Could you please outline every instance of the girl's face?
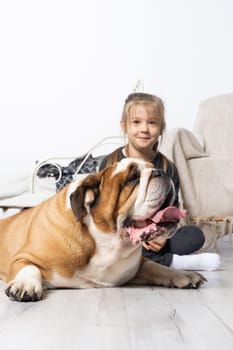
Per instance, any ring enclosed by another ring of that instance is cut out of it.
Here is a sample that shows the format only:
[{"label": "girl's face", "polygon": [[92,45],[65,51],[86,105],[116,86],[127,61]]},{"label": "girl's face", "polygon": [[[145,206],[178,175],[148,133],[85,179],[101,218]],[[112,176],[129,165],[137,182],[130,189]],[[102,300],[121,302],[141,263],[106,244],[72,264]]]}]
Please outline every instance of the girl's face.
[{"label": "girl's face", "polygon": [[143,152],[150,151],[152,150],[154,145],[158,140],[158,139],[161,134],[161,123],[159,118],[151,112],[143,105],[137,104],[139,105],[132,106],[129,112],[128,119],[127,117],[126,125],[122,125],[123,131],[127,134],[129,142],[133,148]]}]

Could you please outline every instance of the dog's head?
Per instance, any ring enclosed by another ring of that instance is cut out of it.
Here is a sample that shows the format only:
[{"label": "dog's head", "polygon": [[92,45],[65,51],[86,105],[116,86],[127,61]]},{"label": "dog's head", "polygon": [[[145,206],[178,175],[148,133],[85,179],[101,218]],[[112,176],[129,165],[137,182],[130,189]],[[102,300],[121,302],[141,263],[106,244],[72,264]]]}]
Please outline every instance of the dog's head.
[{"label": "dog's head", "polygon": [[168,238],[176,229],[178,221],[184,214],[176,208],[172,207],[175,197],[175,190],[172,181],[160,170],[154,169],[152,164],[144,161],[127,158],[95,174],[90,174],[78,184],[77,188],[70,194],[70,203],[77,220],[82,220],[88,227],[90,231],[95,230],[104,233],[109,233],[118,232],[125,239],[129,238],[134,243],[144,240],[150,240],[162,235],[164,238]]}]

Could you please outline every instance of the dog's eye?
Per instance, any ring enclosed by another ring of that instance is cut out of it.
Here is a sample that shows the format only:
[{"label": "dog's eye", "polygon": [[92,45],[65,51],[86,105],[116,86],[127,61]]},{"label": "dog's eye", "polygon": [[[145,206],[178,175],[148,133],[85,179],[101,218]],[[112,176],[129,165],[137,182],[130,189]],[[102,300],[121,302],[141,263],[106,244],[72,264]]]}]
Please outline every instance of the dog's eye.
[{"label": "dog's eye", "polygon": [[140,173],[136,167],[135,167],[132,169],[131,170],[129,174],[126,182],[127,184],[131,184],[139,182],[140,174]]}]

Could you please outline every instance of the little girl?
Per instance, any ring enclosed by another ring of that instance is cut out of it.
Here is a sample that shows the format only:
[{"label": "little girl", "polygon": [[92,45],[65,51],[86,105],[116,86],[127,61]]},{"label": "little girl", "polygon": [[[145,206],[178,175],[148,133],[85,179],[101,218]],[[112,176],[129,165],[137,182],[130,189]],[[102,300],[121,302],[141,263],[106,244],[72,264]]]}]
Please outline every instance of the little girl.
[{"label": "little girl", "polygon": [[[121,122],[121,127],[128,140],[127,146],[116,149],[116,150],[104,158],[100,166],[100,170],[111,164],[126,157],[139,158],[153,163],[155,168],[163,169],[166,175],[173,180],[176,191],[176,198],[174,203],[175,207],[179,205],[178,193],[179,191],[179,178],[176,166],[164,155],[158,151],[159,138],[162,136],[165,129],[164,106],[163,102],[159,97],[145,93],[132,93],[127,98],[124,105]],[[214,270],[218,267],[220,262],[219,255],[214,253],[208,253],[192,254],[199,250],[203,245],[205,241],[203,232],[196,226],[183,226],[177,230],[174,236],[168,240],[143,242],[143,255],[148,258],[158,263],[180,269],[193,270]]]}]

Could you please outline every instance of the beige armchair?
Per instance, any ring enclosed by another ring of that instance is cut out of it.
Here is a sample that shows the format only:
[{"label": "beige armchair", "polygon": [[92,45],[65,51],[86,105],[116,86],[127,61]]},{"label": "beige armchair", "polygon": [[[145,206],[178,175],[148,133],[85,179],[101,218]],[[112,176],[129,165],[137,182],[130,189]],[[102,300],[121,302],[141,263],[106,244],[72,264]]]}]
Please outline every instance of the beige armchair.
[{"label": "beige armchair", "polygon": [[168,157],[174,161],[178,169],[180,180],[180,184],[181,204],[188,212],[187,220],[195,223],[202,227],[210,236],[214,233],[217,237],[233,232],[233,93],[210,98],[202,102],[200,105],[193,131],[179,128],[169,131],[163,141],[161,149]]}]

